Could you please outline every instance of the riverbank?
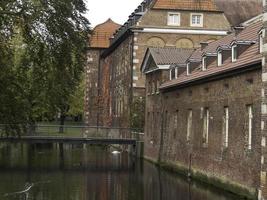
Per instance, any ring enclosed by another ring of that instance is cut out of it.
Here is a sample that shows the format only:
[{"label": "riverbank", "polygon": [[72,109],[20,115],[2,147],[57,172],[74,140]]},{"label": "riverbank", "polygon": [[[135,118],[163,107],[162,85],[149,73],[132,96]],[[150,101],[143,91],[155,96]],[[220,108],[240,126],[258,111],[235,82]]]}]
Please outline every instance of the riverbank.
[{"label": "riverbank", "polygon": [[189,173],[189,168],[185,166],[180,163],[176,162],[175,163],[169,162],[160,162],[156,161],[153,159],[146,156],[144,156],[143,159],[165,170],[179,174],[185,177],[188,177],[190,173],[190,178],[197,181],[207,184],[211,185],[218,188],[237,195],[244,199],[257,200],[257,193],[258,193],[256,189],[246,187],[240,184],[233,181],[229,180],[224,177],[219,177],[212,174],[207,174],[207,173],[193,167],[192,168]]}]

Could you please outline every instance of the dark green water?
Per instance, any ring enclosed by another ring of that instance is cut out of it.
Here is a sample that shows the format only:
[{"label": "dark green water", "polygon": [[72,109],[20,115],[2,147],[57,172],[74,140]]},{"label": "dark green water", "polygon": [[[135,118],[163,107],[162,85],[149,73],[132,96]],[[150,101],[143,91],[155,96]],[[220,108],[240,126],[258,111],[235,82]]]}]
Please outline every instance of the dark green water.
[{"label": "dark green water", "polygon": [[[240,198],[208,186],[197,183],[188,183],[185,179],[158,169],[153,165],[149,163],[134,159],[126,153],[115,155],[111,153],[112,150],[106,147],[96,146],[79,146],[65,145],[61,148],[57,145],[0,144],[0,200],[103,200],[236,200]],[[29,191],[24,193],[15,193],[26,189],[29,188]]]}]

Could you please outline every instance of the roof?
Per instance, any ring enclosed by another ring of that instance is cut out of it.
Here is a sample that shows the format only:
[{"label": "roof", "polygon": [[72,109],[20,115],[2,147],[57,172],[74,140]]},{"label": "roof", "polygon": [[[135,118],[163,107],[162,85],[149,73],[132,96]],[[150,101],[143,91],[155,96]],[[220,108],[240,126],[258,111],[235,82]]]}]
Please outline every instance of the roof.
[{"label": "roof", "polygon": [[116,23],[110,19],[98,25],[93,29],[89,42],[90,47],[95,48],[108,48],[110,44],[110,38],[114,33],[121,25],[120,25]]},{"label": "roof", "polygon": [[213,0],[157,0],[154,5],[153,8],[156,9],[171,9],[184,10],[203,11],[219,11],[216,5]]},{"label": "roof", "polygon": [[231,25],[235,26],[241,23],[258,15],[262,13],[263,9],[262,2],[262,0],[214,0],[218,9],[222,11],[224,11],[224,13]]},{"label": "roof", "polygon": [[[205,53],[212,53],[216,52],[217,48],[221,46],[229,45],[235,41],[254,41],[254,43],[247,43],[249,44],[246,49],[239,57],[236,62],[231,62],[231,57],[224,61],[223,65],[219,67],[215,64],[207,67],[207,70],[203,71],[197,66],[189,76],[185,72],[177,77],[179,78],[163,83],[160,88],[162,89],[166,89],[183,85],[194,82],[198,80],[203,80],[209,77],[213,76],[227,72],[241,69],[245,67],[254,65],[256,63],[260,63],[262,57],[259,52],[259,48],[258,33],[262,27],[262,22],[257,22],[245,28],[238,35],[232,34],[221,39],[217,41],[211,43],[202,51],[198,49],[190,56],[190,60],[191,59],[201,60],[201,56]],[[199,66],[201,66],[201,62],[199,62]],[[175,55],[178,57],[180,55]]]},{"label": "roof", "polygon": [[[154,60],[157,65],[165,65],[178,64],[185,63],[189,56],[193,53],[193,49],[189,49],[171,48],[149,48],[150,53]],[[180,56],[177,56],[178,55]]]},{"label": "roof", "polygon": [[[150,71],[154,71],[160,69],[169,69],[169,66],[174,65],[183,65],[193,52],[195,50],[191,49],[186,49],[166,47],[161,48],[157,47],[151,47],[147,49],[147,50],[141,66],[141,71],[145,73],[149,73]],[[151,58],[153,59],[153,63],[157,64],[156,65],[155,67],[154,65],[152,70],[150,65],[149,67],[150,60]]]},{"label": "roof", "polygon": [[226,17],[232,26],[235,26],[260,14],[262,13],[263,9],[262,4],[262,0],[156,0],[154,5],[153,8],[156,9],[168,9],[181,10],[204,11],[223,11]]},{"label": "roof", "polygon": [[230,48],[231,43],[234,41],[257,41],[258,39],[257,31],[261,30],[262,24],[259,20],[258,22],[252,24],[246,27],[243,28],[245,29],[238,34],[233,33],[213,42],[209,43],[207,47],[202,50],[200,48],[195,51],[190,58],[190,60],[198,60],[200,61],[203,54],[208,53],[212,53],[210,54],[217,53],[217,51],[218,47],[229,48]]}]

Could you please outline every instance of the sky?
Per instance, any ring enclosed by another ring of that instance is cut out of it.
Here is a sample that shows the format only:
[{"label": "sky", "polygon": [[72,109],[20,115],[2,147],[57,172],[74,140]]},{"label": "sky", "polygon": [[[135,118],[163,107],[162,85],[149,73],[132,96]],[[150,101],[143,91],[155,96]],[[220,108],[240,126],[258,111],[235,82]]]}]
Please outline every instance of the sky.
[{"label": "sky", "polygon": [[108,18],[110,18],[114,21],[120,24],[122,24],[127,21],[128,17],[137,7],[143,0],[86,0],[87,4],[87,7],[89,10],[86,16],[89,20],[92,28],[98,24],[101,23],[105,22]]}]

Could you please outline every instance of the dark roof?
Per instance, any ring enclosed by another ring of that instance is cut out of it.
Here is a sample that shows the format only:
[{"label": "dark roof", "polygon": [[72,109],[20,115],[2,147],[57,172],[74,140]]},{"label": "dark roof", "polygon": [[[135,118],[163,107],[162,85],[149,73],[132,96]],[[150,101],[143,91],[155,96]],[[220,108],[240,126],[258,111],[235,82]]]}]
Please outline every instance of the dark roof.
[{"label": "dark roof", "polygon": [[[149,48],[149,50],[154,60],[157,65],[163,65],[180,64],[185,63],[188,58],[192,54],[194,50],[192,49],[187,49],[169,48]],[[180,56],[177,56],[178,55]]]},{"label": "dark roof", "polygon": [[[260,63],[262,57],[259,51],[258,33],[262,27],[262,22],[257,22],[247,27],[243,30],[236,36],[232,34],[221,39],[217,41],[211,43],[202,51],[199,49],[192,54],[190,58],[195,59],[201,60],[201,55],[206,52],[211,53],[216,52],[216,50],[220,45],[231,44],[232,42],[241,40],[246,41],[253,41],[256,43],[250,43],[247,47],[245,51],[239,56],[236,62],[231,62],[231,58],[229,58],[224,62],[222,66],[219,67],[215,64],[206,68],[208,69],[204,71],[200,69],[200,67],[195,68],[193,72],[189,76],[185,72],[177,77],[179,78],[163,83],[160,88],[162,89],[166,89],[182,85],[196,81],[202,79],[226,72],[243,68],[252,65],[256,63]],[[199,67],[201,64],[199,61]]]},{"label": "dark roof", "polygon": [[232,26],[235,26],[258,15],[262,14],[263,8],[262,4],[262,0],[215,0],[215,2],[219,10],[224,11],[225,15],[229,21]]}]

